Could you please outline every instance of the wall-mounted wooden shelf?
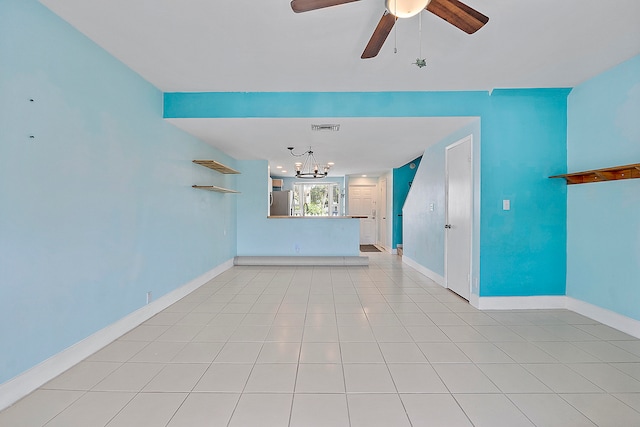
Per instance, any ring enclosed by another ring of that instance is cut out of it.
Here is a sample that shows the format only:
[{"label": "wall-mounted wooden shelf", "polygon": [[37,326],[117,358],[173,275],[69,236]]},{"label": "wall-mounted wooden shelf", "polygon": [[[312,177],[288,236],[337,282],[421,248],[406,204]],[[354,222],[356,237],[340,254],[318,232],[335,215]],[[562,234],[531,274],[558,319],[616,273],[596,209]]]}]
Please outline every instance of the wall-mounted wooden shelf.
[{"label": "wall-mounted wooden shelf", "polygon": [[[214,160],[193,160],[193,163],[206,167],[220,173],[225,174],[240,174],[240,172]],[[240,193],[237,191],[212,185],[192,185],[193,188],[206,190],[215,192],[224,193]]]},{"label": "wall-mounted wooden shelf", "polygon": [[551,176],[548,178],[562,178],[566,179],[567,185],[618,180],[640,178],[640,163],[632,164],[608,168],[591,170],[566,174]]},{"label": "wall-mounted wooden shelf", "polygon": [[240,193],[237,191],[220,187],[211,185],[207,186],[199,185],[193,185],[192,187],[197,189],[201,189],[215,192],[224,193]]},{"label": "wall-mounted wooden shelf", "polygon": [[211,169],[224,174],[240,174],[240,172],[214,160],[193,160],[193,163],[195,163]]}]

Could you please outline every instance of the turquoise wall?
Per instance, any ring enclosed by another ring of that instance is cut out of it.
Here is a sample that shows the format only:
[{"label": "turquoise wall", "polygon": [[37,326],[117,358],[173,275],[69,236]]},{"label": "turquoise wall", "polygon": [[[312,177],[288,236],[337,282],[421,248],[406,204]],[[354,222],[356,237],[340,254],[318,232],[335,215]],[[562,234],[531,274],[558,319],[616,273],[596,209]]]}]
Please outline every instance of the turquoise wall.
[{"label": "turquoise wall", "polygon": [[[472,250],[472,292],[481,296],[510,296],[565,295],[566,188],[563,183],[547,177],[566,169],[566,102],[567,90],[496,90],[490,95],[491,108],[481,116],[481,123],[475,123],[450,135],[426,150],[405,206],[404,254],[440,276],[444,276],[445,172],[445,147],[468,135],[472,135],[475,179],[474,204],[474,246]],[[501,202],[507,198],[511,203],[511,210],[503,211]],[[428,210],[430,203],[434,203],[434,211]]]},{"label": "turquoise wall", "polygon": [[[567,241],[567,295],[639,320],[640,314],[640,179],[595,183],[568,186]],[[640,162],[640,55],[574,88],[568,99],[568,168],[570,172],[617,166]]]},{"label": "turquoise wall", "polygon": [[[491,114],[482,115],[481,179],[480,272],[480,296],[564,295],[566,270],[566,186],[560,181],[547,178],[552,175],[565,172],[566,168],[567,98],[569,90],[539,90],[494,90],[491,97]],[[503,211],[501,202],[506,199],[511,200],[511,210]]]},{"label": "turquoise wall", "polygon": [[[393,168],[393,186],[392,221],[393,233],[392,248],[396,248],[398,244],[403,244],[403,224],[402,209],[410,188],[421,159],[420,157],[398,168]],[[409,166],[412,164],[416,165],[413,169]]]},{"label": "turquoise wall", "polygon": [[169,118],[216,118],[283,117],[421,117],[476,116],[480,110],[490,108],[490,98],[487,92],[478,92],[260,92],[208,92],[164,93],[164,117]]},{"label": "turquoise wall", "polygon": [[236,251],[236,199],[232,196],[191,189],[194,183],[234,186],[235,178],[222,176],[190,162],[196,158],[213,158],[237,167],[235,160],[182,132],[162,120],[162,93],[34,0],[1,0],[0,5],[0,343],[0,382],[7,380],[146,304],[146,292],[151,291],[155,299],[232,258]]}]

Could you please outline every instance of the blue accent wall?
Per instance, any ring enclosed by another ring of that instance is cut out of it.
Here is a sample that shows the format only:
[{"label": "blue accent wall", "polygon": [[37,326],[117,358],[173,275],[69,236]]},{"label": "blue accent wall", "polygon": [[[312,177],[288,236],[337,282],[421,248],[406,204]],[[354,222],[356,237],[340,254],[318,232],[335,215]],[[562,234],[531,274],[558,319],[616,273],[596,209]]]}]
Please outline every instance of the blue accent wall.
[{"label": "blue accent wall", "polygon": [[169,118],[218,118],[277,117],[417,117],[478,116],[479,112],[490,106],[490,99],[487,92],[276,92],[254,93],[220,92],[196,93],[164,93],[164,117]]},{"label": "blue accent wall", "polygon": [[[480,296],[508,296],[565,295],[566,257],[566,186],[558,180],[552,180],[547,177],[566,171],[567,96],[570,90],[494,90],[491,97],[491,114],[482,115],[480,254]],[[501,202],[507,198],[511,203],[511,210],[503,211]]]},{"label": "blue accent wall", "polygon": [[[393,198],[392,209],[393,221],[392,219],[393,235],[392,248],[396,248],[398,244],[403,244],[403,224],[402,209],[421,160],[420,157],[398,168],[393,168]],[[416,166],[413,169],[409,166],[412,164]]]},{"label": "blue accent wall", "polygon": [[232,258],[236,252],[236,197],[192,189],[191,184],[211,184],[233,187],[235,178],[223,176],[190,162],[197,158],[214,158],[236,168],[238,162],[162,120],[162,93],[34,0],[1,0],[0,5],[0,343],[0,383],[11,378],[146,304],[148,290],[156,299]]},{"label": "blue accent wall", "polygon": [[[640,321],[640,179],[633,179],[568,186],[567,283],[567,295]],[[568,100],[568,168],[570,172],[617,166],[640,162],[640,56],[636,56],[614,68],[574,88]]]}]

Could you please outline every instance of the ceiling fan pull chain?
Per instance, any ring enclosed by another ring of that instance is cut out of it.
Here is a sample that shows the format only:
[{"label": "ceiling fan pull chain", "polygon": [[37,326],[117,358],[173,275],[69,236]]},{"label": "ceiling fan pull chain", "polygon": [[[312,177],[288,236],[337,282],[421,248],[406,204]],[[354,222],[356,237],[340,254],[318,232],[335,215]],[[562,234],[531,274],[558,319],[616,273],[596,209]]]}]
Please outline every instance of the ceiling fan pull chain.
[{"label": "ceiling fan pull chain", "polygon": [[[394,54],[397,54],[398,50],[397,49],[397,25],[395,25],[394,28]],[[397,0],[394,0],[394,17],[397,12]]]},{"label": "ceiling fan pull chain", "polygon": [[420,13],[419,16],[419,56],[421,59],[422,55],[422,13]]},{"label": "ceiling fan pull chain", "polygon": [[422,57],[422,13],[420,13],[419,20],[419,57],[417,58],[415,63],[412,63],[417,66],[419,67],[417,68],[422,68],[426,66],[426,59]]},{"label": "ceiling fan pull chain", "polygon": [[394,54],[397,54],[398,50],[397,49],[397,27],[394,31]]}]

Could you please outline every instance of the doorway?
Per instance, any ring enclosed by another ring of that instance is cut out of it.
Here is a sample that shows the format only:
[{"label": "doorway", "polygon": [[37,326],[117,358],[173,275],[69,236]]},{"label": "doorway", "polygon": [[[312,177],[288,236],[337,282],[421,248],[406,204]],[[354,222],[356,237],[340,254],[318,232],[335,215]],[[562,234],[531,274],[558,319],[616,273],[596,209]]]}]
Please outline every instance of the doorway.
[{"label": "doorway", "polygon": [[384,247],[388,249],[387,238],[387,182],[386,178],[379,181],[379,196],[378,200],[379,210],[378,216],[379,220],[378,235],[379,244]]},{"label": "doorway", "polygon": [[376,202],[375,198],[376,192],[376,185],[349,185],[349,215],[354,216],[361,216],[360,220],[360,244],[375,244],[376,234]]},{"label": "doorway", "polygon": [[445,154],[446,159],[445,204],[445,279],[446,287],[469,301],[471,289],[472,239],[473,209],[473,182],[472,135],[446,147]]}]

